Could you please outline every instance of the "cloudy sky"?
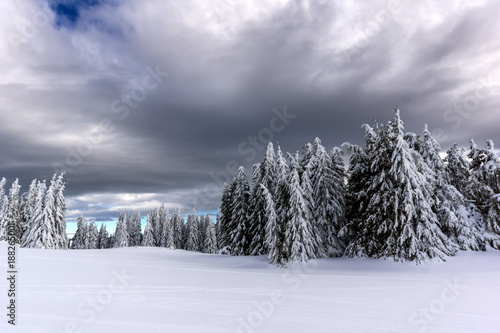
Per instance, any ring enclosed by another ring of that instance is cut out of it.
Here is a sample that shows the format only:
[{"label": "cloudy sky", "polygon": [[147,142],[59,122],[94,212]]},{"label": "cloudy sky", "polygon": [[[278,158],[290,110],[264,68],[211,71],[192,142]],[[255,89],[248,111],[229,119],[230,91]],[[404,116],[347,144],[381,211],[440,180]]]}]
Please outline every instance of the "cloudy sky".
[{"label": "cloudy sky", "polygon": [[363,140],[362,124],[390,120],[394,105],[399,105],[407,131],[420,132],[426,122],[446,151],[454,142],[466,145],[472,136],[481,146],[487,137],[500,144],[500,40],[499,1],[427,1],[227,0],[200,1],[190,0],[96,0],[76,1],[8,0],[0,3],[0,174],[11,182],[18,176],[25,190],[32,178],[50,178],[55,170],[67,170],[67,193],[70,218],[80,214],[102,220],[115,217],[121,209],[145,211],[164,203],[171,208],[214,210],[218,205],[221,183],[230,178],[235,165],[250,166],[261,159],[266,140],[278,141],[284,150],[293,151],[318,136],[329,149],[346,141],[362,144]]}]

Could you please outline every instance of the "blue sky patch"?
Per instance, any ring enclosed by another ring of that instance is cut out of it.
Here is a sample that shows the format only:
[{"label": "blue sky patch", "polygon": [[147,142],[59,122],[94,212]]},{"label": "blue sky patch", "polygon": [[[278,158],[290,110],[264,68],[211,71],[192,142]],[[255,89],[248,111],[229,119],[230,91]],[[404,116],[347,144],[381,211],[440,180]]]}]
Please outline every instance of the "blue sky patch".
[{"label": "blue sky patch", "polygon": [[80,15],[82,10],[101,5],[104,1],[94,0],[53,0],[50,5],[51,9],[56,15],[56,19],[55,23],[57,27],[74,28],[77,24],[80,18]]}]

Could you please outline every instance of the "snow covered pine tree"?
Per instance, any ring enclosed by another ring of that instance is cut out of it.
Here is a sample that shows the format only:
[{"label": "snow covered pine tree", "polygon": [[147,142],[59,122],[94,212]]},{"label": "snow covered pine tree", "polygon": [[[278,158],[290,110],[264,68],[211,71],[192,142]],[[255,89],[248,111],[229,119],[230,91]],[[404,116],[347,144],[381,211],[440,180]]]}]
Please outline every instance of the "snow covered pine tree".
[{"label": "snow covered pine tree", "polygon": [[404,140],[403,123],[400,117],[400,110],[395,108],[395,118],[386,126],[374,129],[366,125],[368,139],[365,151],[369,161],[371,179],[363,188],[362,184],[360,196],[368,195],[368,204],[361,217],[350,223],[359,223],[350,230],[357,230],[346,250],[346,255],[353,256],[390,257],[397,261],[402,260],[414,260],[418,263],[422,262],[429,258],[437,257],[444,260],[446,256],[454,255],[457,248],[440,229],[438,219],[431,207],[432,199],[432,189],[426,177],[418,170],[414,155],[419,153],[409,147],[408,143]]}]

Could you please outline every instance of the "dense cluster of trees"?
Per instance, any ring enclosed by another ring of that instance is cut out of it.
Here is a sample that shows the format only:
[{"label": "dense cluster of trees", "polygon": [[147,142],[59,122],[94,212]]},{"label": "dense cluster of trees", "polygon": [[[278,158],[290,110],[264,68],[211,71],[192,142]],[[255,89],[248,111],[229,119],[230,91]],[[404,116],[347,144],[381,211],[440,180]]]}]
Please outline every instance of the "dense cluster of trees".
[{"label": "dense cluster of trees", "polygon": [[[209,215],[197,215],[194,209],[185,222],[178,209],[171,213],[163,206],[148,213],[146,226],[141,233],[141,213],[120,213],[114,234],[109,234],[104,224],[98,228],[95,222],[80,217],[77,222],[77,230],[71,241],[71,249],[98,249],[133,246],[146,246],[235,255],[268,255],[270,263],[281,266],[289,262],[304,262],[312,258],[348,256],[387,258],[420,262],[436,257],[443,260],[461,250],[484,250],[489,246],[500,250],[500,162],[491,140],[486,140],[486,147],[481,149],[471,139],[469,151],[455,144],[441,157],[439,144],[425,125],[423,134],[405,133],[399,110],[395,108],[395,118],[386,124],[365,125],[365,147],[347,143],[328,152],[319,139],[305,145],[303,151],[284,155],[280,148],[275,152],[273,144],[269,142],[263,161],[253,165],[250,184],[244,167],[240,167],[231,183],[225,185],[216,225]],[[18,180],[14,181],[9,192],[5,191],[5,177],[0,182],[0,240],[13,240],[23,247],[61,249],[68,249],[66,229],[63,174],[55,174],[49,184],[34,179],[27,192],[21,195]],[[349,166],[345,171],[343,151],[350,153]]]},{"label": "dense cluster of trees", "polygon": [[340,231],[345,225],[345,198],[346,194],[345,173],[340,148],[328,152],[317,138],[314,143],[306,145],[302,155],[289,153],[287,162],[279,146],[275,156],[274,145],[269,142],[264,160],[252,167],[252,183],[250,187],[244,168],[240,167],[232,183],[226,186],[222,193],[219,244],[223,252],[235,255],[258,255],[268,253],[270,261],[275,264],[281,264],[291,261],[306,261],[311,258],[342,255],[345,247],[344,239],[338,236]]},{"label": "dense cluster of trees", "polygon": [[279,146],[275,155],[273,143],[268,144],[264,160],[252,167],[252,183],[250,187],[244,168],[240,167],[232,182],[224,188],[220,210],[219,243],[222,252],[234,255],[257,255],[269,253],[270,263],[280,265],[290,261],[302,262],[312,258],[331,256],[342,256],[345,248],[345,239],[339,236],[340,230],[345,226],[346,194],[345,174],[341,149],[335,149],[329,152],[317,138],[313,144],[306,144],[303,153],[288,154],[288,162]]},{"label": "dense cluster of trees", "polygon": [[66,222],[65,218],[66,210],[66,205],[64,197],[65,183],[63,179],[64,173],[58,174],[54,174],[49,186],[43,181],[33,180],[27,192],[20,194],[21,187],[17,178],[13,183],[7,195],[5,190],[6,178],[0,179],[0,240],[8,240],[27,248],[68,249],[68,238],[66,232]]},{"label": "dense cluster of trees", "polygon": [[121,213],[118,219],[115,232],[109,235],[103,222],[99,230],[94,221],[87,222],[82,216],[77,220],[77,230],[71,241],[71,249],[101,249],[117,247],[129,247],[138,246],[161,247],[172,249],[182,249],[207,253],[217,253],[217,232],[215,224],[209,214],[205,216],[197,215],[195,209],[187,218],[187,223],[181,215],[179,209],[170,214],[163,206],[150,212],[147,216],[147,223],[144,229],[144,233],[141,233],[141,218],[140,213]]},{"label": "dense cluster of trees", "polygon": [[70,242],[70,249],[101,249],[112,248],[114,245],[114,234],[109,235],[106,229],[106,226],[103,222],[98,230],[98,228],[94,220],[86,221],[81,215],[77,220],[77,230],[74,235]]},{"label": "dense cluster of trees", "polygon": [[[494,216],[487,214],[493,205],[494,192],[499,190],[497,183],[495,191],[490,188],[489,197],[482,200],[479,196],[479,192],[487,192],[483,187],[499,181],[499,163],[491,145],[480,152],[471,141],[470,161],[464,157],[464,149],[454,145],[443,160],[439,154],[440,147],[426,126],[422,136],[411,133],[404,133],[403,123],[397,109],[395,118],[386,125],[364,126],[366,141],[365,149],[347,144],[346,148],[352,152],[349,170],[347,224],[345,231],[349,239],[349,244],[345,251],[347,256],[391,257],[397,260],[414,260],[419,262],[436,257],[444,260],[446,256],[454,255],[458,250],[485,250],[487,243],[497,249],[499,236],[488,224],[499,225],[500,215]],[[488,171],[484,168],[487,163],[497,164]],[[490,156],[485,158],[478,156]]]},{"label": "dense cluster of trees", "polygon": [[220,210],[219,243],[222,252],[234,255],[255,255],[267,253],[271,263],[281,265],[287,262],[303,262],[315,257],[336,256],[390,258],[420,262],[430,258],[452,256],[459,250],[485,250],[487,245],[500,249],[500,161],[494,150],[493,142],[488,140],[485,149],[479,149],[472,139],[467,158],[464,149],[455,144],[442,159],[439,153],[440,146],[425,125],[423,134],[405,133],[398,108],[394,118],[387,124],[364,125],[366,143],[363,148],[346,142],[342,147],[351,154],[347,173],[345,175],[341,149],[336,148],[328,152],[317,138],[313,144],[306,144],[302,153],[289,154],[286,161],[279,147],[275,158],[273,144],[269,143],[264,161],[253,166],[251,187],[248,182],[244,168],[240,167],[232,182],[224,188]]}]

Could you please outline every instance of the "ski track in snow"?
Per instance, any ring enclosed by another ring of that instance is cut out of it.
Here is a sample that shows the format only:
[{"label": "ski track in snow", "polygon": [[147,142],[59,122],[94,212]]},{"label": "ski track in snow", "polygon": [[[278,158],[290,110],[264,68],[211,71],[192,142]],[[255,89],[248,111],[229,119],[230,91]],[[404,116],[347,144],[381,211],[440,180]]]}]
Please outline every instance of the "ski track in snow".
[{"label": "ski track in snow", "polygon": [[[0,332],[52,333],[74,331],[66,329],[66,325],[75,325],[75,332],[154,332],[427,332],[498,332],[500,324],[500,252],[492,250],[480,253],[462,252],[445,262],[432,261],[426,264],[398,263],[387,260],[337,258],[313,260],[305,265],[288,265],[286,269],[269,266],[266,257],[231,257],[157,248],[139,248],[100,250],[44,250],[20,249],[17,254],[18,268],[17,326],[8,325],[6,317],[7,285],[5,277],[0,284],[0,298],[3,310]],[[110,292],[110,282],[122,287],[115,277],[123,272],[131,277],[119,292]],[[2,270],[6,272],[7,243],[0,242],[0,261]],[[92,308],[88,302],[99,297],[107,304],[97,304],[98,310]]]}]

